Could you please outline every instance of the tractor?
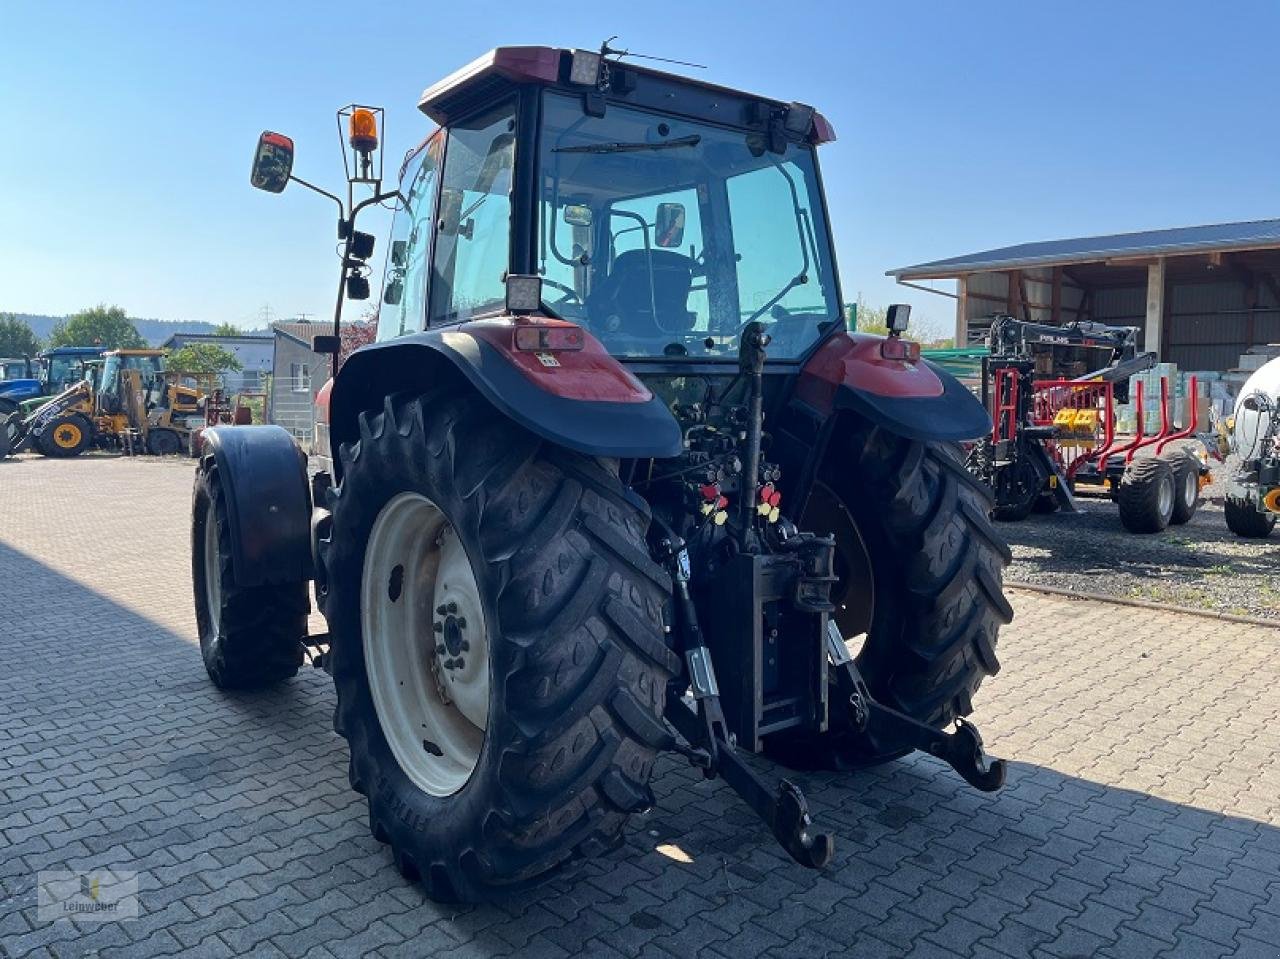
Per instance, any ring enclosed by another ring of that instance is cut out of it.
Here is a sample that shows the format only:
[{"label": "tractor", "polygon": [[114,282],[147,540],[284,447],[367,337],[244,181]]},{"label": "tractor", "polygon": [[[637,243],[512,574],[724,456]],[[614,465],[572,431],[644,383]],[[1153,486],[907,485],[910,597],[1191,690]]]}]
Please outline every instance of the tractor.
[{"label": "tractor", "polygon": [[[801,789],[775,767],[850,771],[924,750],[982,791],[999,789],[1006,775],[967,717],[981,681],[997,672],[996,634],[1013,616],[1001,582],[1011,552],[991,524],[989,491],[966,471],[960,444],[989,434],[991,421],[978,400],[904,338],[908,308],[892,308],[887,338],[847,331],[816,148],[834,138],[831,124],[810,105],[774,100],[637,65],[606,44],[598,50],[499,47],[427,89],[418,106],[438,126],[403,160],[396,188],[382,188],[381,110],[354,104],[338,112],[347,199],[293,176],[294,141],[270,130],[259,139],[250,184],[276,194],[293,181],[337,201],[342,264],[333,333],[315,337],[314,349],[333,354],[334,376],[318,396],[319,472],[287,432],[273,425],[206,429],[194,484],[191,536],[195,613],[204,665],[214,685],[228,690],[280,682],[307,661],[333,676],[336,730],[349,743],[349,783],[368,800],[370,828],[402,873],[442,902],[497,899],[570,863],[620,845],[627,817],[653,806],[655,762],[669,752],[734,789],[799,865],[820,869],[832,859],[834,836],[813,818]],[[355,228],[361,210],[395,201],[375,341],[337,363],[342,302],[368,296],[374,237]],[[312,593],[328,631],[307,635]]]}]

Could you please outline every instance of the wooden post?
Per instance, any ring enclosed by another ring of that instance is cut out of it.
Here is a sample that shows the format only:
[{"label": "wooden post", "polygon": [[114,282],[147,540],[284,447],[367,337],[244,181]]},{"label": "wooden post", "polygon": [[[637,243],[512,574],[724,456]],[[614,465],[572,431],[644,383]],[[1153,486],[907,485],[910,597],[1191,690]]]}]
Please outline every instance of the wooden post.
[{"label": "wooden post", "polygon": [[1063,269],[1059,266],[1054,266],[1052,272],[1051,319],[1051,323],[1056,326],[1061,326],[1061,310]]},{"label": "wooden post", "polygon": [[1022,290],[1022,273],[1019,269],[1006,272],[1008,287],[1006,307],[1008,314],[1015,317],[1020,316],[1023,299]]},{"label": "wooden post", "polygon": [[957,277],[957,296],[954,347],[959,348],[968,347],[968,331],[967,276]]},{"label": "wooden post", "polygon": [[1164,319],[1165,283],[1165,259],[1162,257],[1148,267],[1145,323],[1144,334],[1144,350],[1156,353],[1158,361],[1163,354],[1162,330]]}]

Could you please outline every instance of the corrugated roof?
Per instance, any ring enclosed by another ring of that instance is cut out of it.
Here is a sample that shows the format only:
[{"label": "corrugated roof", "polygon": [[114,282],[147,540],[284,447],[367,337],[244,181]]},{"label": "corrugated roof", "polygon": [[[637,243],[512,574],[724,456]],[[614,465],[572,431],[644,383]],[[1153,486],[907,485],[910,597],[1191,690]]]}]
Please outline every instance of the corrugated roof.
[{"label": "corrugated roof", "polygon": [[1021,244],[889,270],[887,275],[900,279],[948,278],[972,272],[1100,261],[1113,258],[1187,254],[1275,246],[1280,246],[1280,218],[1245,222],[1185,227]]}]

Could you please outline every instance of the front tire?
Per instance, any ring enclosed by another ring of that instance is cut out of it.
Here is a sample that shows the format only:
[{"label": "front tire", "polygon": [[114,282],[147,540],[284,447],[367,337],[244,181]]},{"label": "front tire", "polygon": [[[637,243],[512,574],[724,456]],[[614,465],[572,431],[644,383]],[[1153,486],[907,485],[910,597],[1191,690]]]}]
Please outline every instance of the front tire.
[{"label": "front tire", "polygon": [[[438,392],[424,397],[389,397],[383,409],[360,414],[360,439],[341,446],[342,484],[330,492],[333,531],[321,544],[327,585],[322,604],[331,629],[336,702],[335,729],[349,741],[351,786],[368,797],[372,835],[389,844],[402,875],[421,881],[432,899],[480,901],[519,887],[571,860],[616,845],[626,817],[654,802],[648,785],[657,750],[672,744],[661,718],[667,682],[681,664],[663,641],[662,609],[670,590],[669,580],[644,547],[648,512],[626,496],[612,465],[545,444],[475,397]],[[466,706],[447,685],[461,718],[446,719],[446,660],[463,675],[484,666],[485,701],[478,705],[470,688]],[[471,582],[460,588],[454,573],[461,555]],[[442,725],[456,734],[442,740]]]},{"label": "front tire", "polygon": [[174,455],[180,453],[182,449],[182,443],[179,435],[175,430],[164,428],[153,428],[149,433],[147,443],[148,451],[153,455]]},{"label": "front tire", "polygon": [[[831,451],[801,523],[802,528],[836,535],[836,622],[847,641],[865,632],[866,639],[855,661],[874,698],[938,729],[973,711],[972,697],[984,679],[1000,670],[995,650],[999,626],[1011,622],[1013,612],[1002,591],[1002,574],[1012,555],[989,518],[991,491],[967,472],[957,448],[949,444],[912,442],[877,427],[861,425]],[[903,754],[870,752],[864,738],[850,731],[847,711],[832,697],[830,733],[775,737],[766,745],[779,761],[801,768],[848,769],[887,761]]]},{"label": "front tire", "polygon": [[56,458],[70,458],[81,454],[90,445],[93,434],[92,424],[83,414],[73,413],[57,418],[41,432],[37,439],[37,445],[40,452],[46,456]]},{"label": "front tire", "polygon": [[1275,526],[1277,519],[1276,514],[1260,511],[1251,503],[1227,498],[1224,503],[1224,514],[1228,528],[1237,535],[1244,538],[1267,538]]},{"label": "front tire", "polygon": [[221,689],[244,689],[269,685],[293,676],[302,662],[302,643],[307,634],[307,617],[310,606],[305,582],[244,587],[236,585],[226,496],[212,458],[197,468],[193,496],[192,531],[192,569],[196,619],[203,662],[211,681]]}]

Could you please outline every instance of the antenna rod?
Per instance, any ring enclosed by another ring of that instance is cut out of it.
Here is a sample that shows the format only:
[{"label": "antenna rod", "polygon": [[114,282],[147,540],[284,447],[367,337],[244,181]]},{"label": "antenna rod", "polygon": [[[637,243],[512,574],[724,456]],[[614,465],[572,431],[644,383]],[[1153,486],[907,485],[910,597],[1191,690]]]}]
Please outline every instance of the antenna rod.
[{"label": "antenna rod", "polygon": [[616,39],[616,35],[607,39],[601,46],[601,56],[606,57],[611,55],[619,59],[626,57],[640,58],[660,62],[686,66],[701,69],[707,69],[706,65],[693,62],[651,55],[633,53],[629,50],[612,48],[609,44]]}]

